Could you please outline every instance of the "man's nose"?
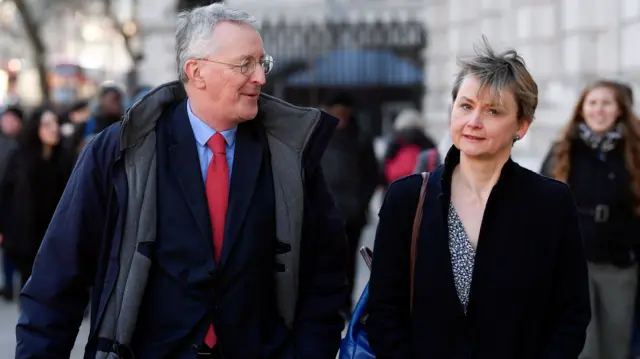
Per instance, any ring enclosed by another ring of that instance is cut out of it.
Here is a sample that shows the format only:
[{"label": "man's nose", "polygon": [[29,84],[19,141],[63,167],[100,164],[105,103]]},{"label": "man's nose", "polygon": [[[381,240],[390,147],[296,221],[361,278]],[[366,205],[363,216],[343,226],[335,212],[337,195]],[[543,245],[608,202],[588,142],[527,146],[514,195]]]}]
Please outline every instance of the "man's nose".
[{"label": "man's nose", "polygon": [[261,65],[257,65],[251,77],[250,81],[254,84],[259,86],[263,86],[266,82],[266,75],[264,69]]}]

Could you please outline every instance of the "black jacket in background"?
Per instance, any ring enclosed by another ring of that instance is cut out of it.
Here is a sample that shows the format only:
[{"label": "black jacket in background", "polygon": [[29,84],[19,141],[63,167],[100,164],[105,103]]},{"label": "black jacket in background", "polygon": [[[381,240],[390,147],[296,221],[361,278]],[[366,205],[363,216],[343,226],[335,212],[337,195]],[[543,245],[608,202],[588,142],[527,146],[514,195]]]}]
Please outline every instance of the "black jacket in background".
[{"label": "black jacket in background", "polygon": [[450,201],[450,188],[452,172],[459,162],[459,151],[453,147],[449,152],[444,165],[437,168],[430,177],[420,230],[415,271],[414,311],[410,314],[410,249],[412,225],[421,184],[421,175],[413,175],[394,182],[389,188],[381,210],[375,245],[370,287],[368,327],[369,341],[377,359],[435,358],[440,359],[576,359],[582,350],[590,317],[589,293],[586,262],[583,254],[576,208],[567,186],[529,171],[510,160],[505,164],[498,182],[491,192],[484,215],[475,262],[468,311],[466,316],[456,292],[448,243],[447,213]]},{"label": "black jacket in background", "polygon": [[[634,196],[631,190],[631,179],[625,166],[624,149],[624,144],[620,143],[601,159],[599,152],[588,147],[582,140],[577,139],[572,143],[570,155],[570,170],[568,181],[578,207],[586,255],[588,260],[595,263],[608,263],[623,267],[631,266],[634,262],[635,252],[640,244],[640,218],[634,211]],[[552,164],[554,148],[552,148],[546,158],[542,167],[541,174],[551,177]]]},{"label": "black jacket in background", "polygon": [[20,148],[15,151],[9,160],[6,169],[6,174],[0,183],[0,231],[4,238],[3,245],[8,255],[21,269],[29,271],[32,265],[45,233],[69,178],[74,164],[74,155],[59,146],[51,158],[46,160],[26,149]]},{"label": "black jacket in background", "polygon": [[373,147],[373,140],[361,132],[353,119],[349,128],[335,131],[322,158],[321,162],[326,183],[338,207],[346,222],[359,221],[366,222],[370,201],[379,183],[378,166]]}]

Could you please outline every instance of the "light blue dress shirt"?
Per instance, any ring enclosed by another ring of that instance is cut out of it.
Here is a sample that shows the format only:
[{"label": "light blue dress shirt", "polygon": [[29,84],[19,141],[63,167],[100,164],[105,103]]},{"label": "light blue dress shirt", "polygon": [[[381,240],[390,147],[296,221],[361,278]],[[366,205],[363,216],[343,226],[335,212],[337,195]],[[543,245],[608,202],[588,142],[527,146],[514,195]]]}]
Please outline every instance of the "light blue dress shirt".
[{"label": "light blue dress shirt", "polygon": [[[206,143],[215,133],[217,132],[196,116],[192,111],[189,100],[187,100],[187,110],[190,123],[195,136],[196,144],[203,181],[206,183],[207,170],[212,159],[213,153]],[[231,177],[233,166],[235,148],[235,144],[237,127],[232,129],[221,132],[226,141],[226,156],[229,169],[229,181],[231,181]]]}]

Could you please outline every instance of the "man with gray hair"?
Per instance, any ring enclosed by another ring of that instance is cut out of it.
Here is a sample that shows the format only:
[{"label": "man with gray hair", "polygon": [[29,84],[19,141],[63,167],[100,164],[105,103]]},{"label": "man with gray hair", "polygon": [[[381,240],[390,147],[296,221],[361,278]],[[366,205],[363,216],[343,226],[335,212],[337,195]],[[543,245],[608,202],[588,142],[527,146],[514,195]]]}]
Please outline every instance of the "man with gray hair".
[{"label": "man with gray hair", "polygon": [[34,266],[32,276],[21,294],[22,314],[17,326],[17,358],[68,358],[91,293],[91,331],[84,357],[107,359],[213,358],[238,359],[278,358],[323,359],[335,358],[344,322],[338,313],[347,297],[346,266],[346,241],[342,221],[326,188],[319,162],[338,120],[316,109],[297,107],[259,92],[274,61],[265,51],[253,17],[218,3],[180,13],[177,26],[176,44],[179,81],[157,87],[137,101],[120,122],[100,133],[83,151],[46,234]]}]

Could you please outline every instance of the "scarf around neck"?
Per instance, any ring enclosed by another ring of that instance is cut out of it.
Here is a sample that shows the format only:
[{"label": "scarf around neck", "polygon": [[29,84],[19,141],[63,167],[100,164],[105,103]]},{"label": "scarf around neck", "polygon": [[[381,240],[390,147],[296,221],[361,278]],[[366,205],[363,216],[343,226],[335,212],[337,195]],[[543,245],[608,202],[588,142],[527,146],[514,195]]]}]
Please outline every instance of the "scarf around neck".
[{"label": "scarf around neck", "polygon": [[603,134],[599,134],[592,132],[585,123],[580,123],[578,126],[578,133],[581,140],[591,149],[606,153],[614,149],[622,137],[622,130],[623,126],[622,123],[618,123],[613,129]]}]

